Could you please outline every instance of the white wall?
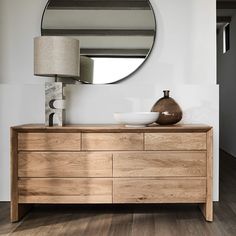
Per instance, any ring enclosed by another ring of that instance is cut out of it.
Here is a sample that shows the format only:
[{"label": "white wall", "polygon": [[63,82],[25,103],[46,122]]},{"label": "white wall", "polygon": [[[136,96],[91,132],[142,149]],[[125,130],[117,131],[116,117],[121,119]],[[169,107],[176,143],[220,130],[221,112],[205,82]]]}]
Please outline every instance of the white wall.
[{"label": "white wall", "polygon": [[[86,85],[68,86],[66,91],[67,95],[67,123],[114,123],[112,113],[118,111],[142,111],[149,110],[153,104],[162,94],[162,90],[166,88],[171,89],[173,97],[177,100],[184,110],[184,123],[204,123],[214,126],[214,199],[218,200],[218,118],[219,114],[218,101],[218,87],[216,83],[216,44],[215,25],[216,11],[215,0],[161,0],[151,0],[156,14],[158,31],[156,44],[151,55],[141,70],[136,73],[130,78],[117,85],[102,85],[92,86]],[[0,200],[9,200],[9,142],[9,125],[39,122],[43,123],[43,114],[44,110],[43,103],[43,80],[33,76],[33,47],[32,38],[40,34],[40,19],[46,0],[0,0],[0,33],[1,37],[0,46],[0,90],[0,148],[1,152],[0,163]]]},{"label": "white wall", "polygon": [[221,136],[220,141],[220,147],[227,152],[236,157],[236,141],[235,143],[236,137],[236,110],[235,108],[236,94],[235,90],[236,86],[236,65],[235,67],[236,59],[236,43],[235,45],[236,37],[236,15],[234,15],[231,22],[230,27],[230,50],[223,55],[223,26],[218,35],[217,55],[218,61],[218,81],[220,88],[220,132]]}]

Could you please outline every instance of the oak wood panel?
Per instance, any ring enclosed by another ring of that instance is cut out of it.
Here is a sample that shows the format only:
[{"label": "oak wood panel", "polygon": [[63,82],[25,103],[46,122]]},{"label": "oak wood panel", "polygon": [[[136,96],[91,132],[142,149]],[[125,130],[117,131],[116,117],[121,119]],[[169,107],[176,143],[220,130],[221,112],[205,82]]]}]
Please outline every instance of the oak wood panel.
[{"label": "oak wood panel", "polygon": [[81,148],[81,133],[19,133],[18,142],[18,150],[43,150],[41,151],[50,150],[72,150],[79,151]]},{"label": "oak wood panel", "polygon": [[129,150],[143,150],[143,134],[141,133],[82,133],[82,150],[89,150],[87,151],[96,150],[106,150],[104,151],[113,150],[122,150],[120,151]]},{"label": "oak wood panel", "polygon": [[58,127],[58,126],[51,127],[40,124],[25,124],[27,125],[22,125],[13,127],[13,129],[22,132],[55,132],[53,133],[62,132],[64,133],[69,132],[88,132],[93,133],[98,132],[108,132],[121,133],[119,132],[126,133],[140,133],[144,132],[157,133],[161,133],[165,132],[170,133],[179,133],[186,132],[190,133],[201,132],[205,132],[210,131],[211,127],[207,125],[196,124],[190,125],[184,125],[182,124],[167,126],[152,125],[147,127],[126,127],[123,125],[66,125],[62,127]]},{"label": "oak wood panel", "polygon": [[17,153],[18,143],[18,132],[11,128],[11,209],[10,216],[11,222],[16,222],[18,221],[31,209],[32,205],[28,204],[27,205],[21,204],[19,204],[18,199],[18,190],[17,186],[18,178],[18,157]]},{"label": "oak wood panel", "polygon": [[206,199],[206,203],[201,206],[201,209],[207,221],[213,221],[213,129],[211,129],[211,130],[207,132],[207,182]]},{"label": "oak wood panel", "polygon": [[206,133],[145,133],[145,150],[206,150],[207,146],[206,145]]},{"label": "oak wood panel", "polygon": [[11,146],[11,221],[13,222],[18,221],[19,217],[18,204],[18,195],[17,182],[18,178],[17,174],[18,164],[17,150],[18,144],[18,138],[17,133],[12,127],[11,130],[11,140],[10,138]]},{"label": "oak wood panel", "polygon": [[184,176],[201,177],[206,176],[206,152],[171,152],[167,152],[164,151],[160,152],[134,152],[118,153],[114,153],[113,158],[113,177],[157,177],[180,176]]},{"label": "oak wood panel", "polygon": [[189,179],[184,179],[113,179],[113,203],[198,203],[206,201],[206,180],[202,179]]},{"label": "oak wood panel", "polygon": [[19,158],[18,177],[58,177],[62,178],[69,177],[112,177],[112,154],[106,153],[101,153],[67,152],[19,152]]},{"label": "oak wood panel", "polygon": [[211,129],[211,130],[207,132],[207,191],[206,208],[206,212],[205,216],[208,221],[213,221],[213,129]]},{"label": "oak wood panel", "polygon": [[22,178],[18,180],[19,196],[19,203],[112,203],[112,179],[98,178],[69,178],[65,179],[61,178]]}]

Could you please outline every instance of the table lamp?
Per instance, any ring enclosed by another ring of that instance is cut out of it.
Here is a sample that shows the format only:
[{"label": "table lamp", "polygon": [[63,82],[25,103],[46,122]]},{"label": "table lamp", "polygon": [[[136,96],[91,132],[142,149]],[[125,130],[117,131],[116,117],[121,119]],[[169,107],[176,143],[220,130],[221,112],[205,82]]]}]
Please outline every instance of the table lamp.
[{"label": "table lamp", "polygon": [[[64,91],[65,83],[63,83],[67,79],[78,78],[80,74],[80,55],[79,40],[67,37],[57,36],[43,36],[34,38],[34,75],[38,76],[53,77],[55,78],[55,82],[45,82],[45,124],[48,126],[53,126],[55,123],[59,126],[63,126],[65,118],[65,100]],[[57,80],[62,78],[63,82],[60,82]]]}]

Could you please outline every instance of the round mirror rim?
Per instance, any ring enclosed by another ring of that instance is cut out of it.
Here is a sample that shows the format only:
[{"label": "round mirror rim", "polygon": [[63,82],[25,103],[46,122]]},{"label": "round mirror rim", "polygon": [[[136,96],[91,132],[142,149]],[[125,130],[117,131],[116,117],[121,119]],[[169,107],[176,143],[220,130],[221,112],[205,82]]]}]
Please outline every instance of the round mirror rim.
[{"label": "round mirror rim", "polygon": [[[87,83],[83,82],[81,83],[92,85],[103,85],[116,84],[128,79],[139,71],[142,67],[148,60],[152,52],[156,41],[157,29],[157,22],[155,12],[153,7],[150,1],[151,0],[147,0],[149,4],[151,11],[152,11],[155,25],[155,34],[153,36],[153,41],[152,45],[143,62],[132,72],[126,76],[120,79],[113,82],[107,83],[95,84],[97,83]],[[42,35],[43,30],[43,26],[44,16],[46,11],[48,7],[48,6],[52,0],[48,0],[48,1],[44,9],[41,20],[41,37]]]}]

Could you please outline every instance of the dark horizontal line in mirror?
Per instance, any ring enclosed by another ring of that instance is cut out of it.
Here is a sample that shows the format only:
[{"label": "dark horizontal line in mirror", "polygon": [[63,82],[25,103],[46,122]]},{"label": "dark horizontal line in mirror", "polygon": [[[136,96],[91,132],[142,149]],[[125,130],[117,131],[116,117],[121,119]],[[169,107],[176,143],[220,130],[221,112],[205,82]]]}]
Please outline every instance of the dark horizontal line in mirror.
[{"label": "dark horizontal line in mirror", "polygon": [[150,50],[151,49],[107,49],[85,48],[81,48],[80,51],[81,55],[85,55],[91,57],[122,57],[139,58],[145,58],[148,54]]},{"label": "dark horizontal line in mirror", "polygon": [[228,16],[217,16],[217,23],[230,23],[232,19],[232,17]]},{"label": "dark horizontal line in mirror", "polygon": [[71,9],[69,10],[78,9],[90,9],[99,10],[103,9],[116,10],[120,9],[127,10],[131,10],[135,9],[140,10],[146,10],[151,9],[148,1],[146,0],[76,0],[78,1],[72,0],[51,0],[50,5],[49,3],[48,9]]},{"label": "dark horizontal line in mirror", "polygon": [[110,54],[106,55],[105,54],[103,55],[104,54],[99,55],[95,54],[97,55],[89,55],[83,54],[81,55],[93,58],[131,58],[140,59],[144,59],[148,56],[147,55],[143,56],[145,55],[140,56],[142,55],[108,55]]},{"label": "dark horizontal line in mirror", "polygon": [[236,9],[236,2],[234,1],[217,1],[216,5],[217,3],[217,9]]},{"label": "dark horizontal line in mirror", "polygon": [[155,30],[126,30],[106,29],[95,29],[97,30],[91,29],[82,29],[84,30],[78,29],[42,29],[42,35],[45,36],[63,36],[67,35],[79,36],[154,36],[155,34]]}]

